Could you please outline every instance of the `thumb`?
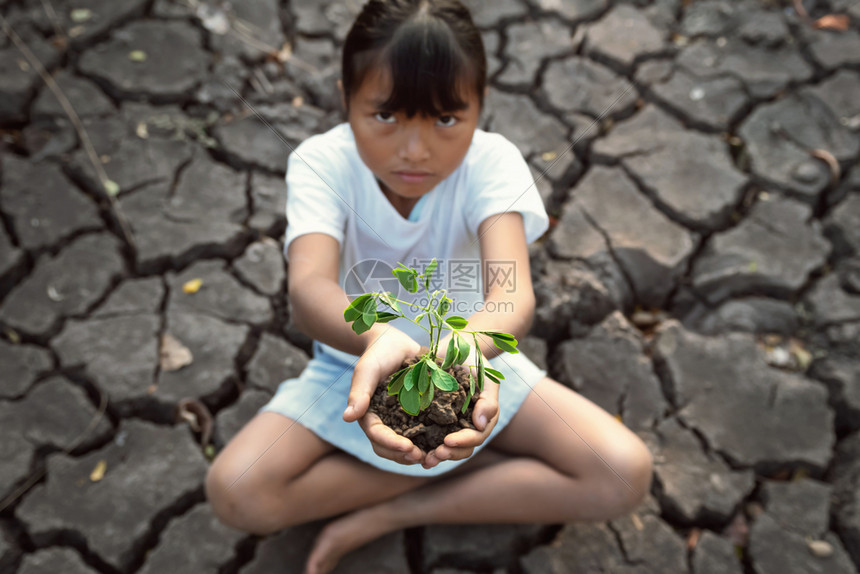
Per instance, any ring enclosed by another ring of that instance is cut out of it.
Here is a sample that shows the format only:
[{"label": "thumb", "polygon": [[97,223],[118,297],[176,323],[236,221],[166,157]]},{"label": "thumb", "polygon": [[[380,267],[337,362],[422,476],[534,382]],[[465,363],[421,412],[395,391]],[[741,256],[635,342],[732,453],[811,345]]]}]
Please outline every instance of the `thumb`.
[{"label": "thumb", "polygon": [[351,387],[347,402],[348,404],[343,414],[343,419],[347,422],[352,422],[358,419],[364,415],[368,407],[373,391],[375,391],[378,381],[373,373],[368,372],[368,369],[363,367],[361,362],[358,363],[354,371],[351,383]]},{"label": "thumb", "polygon": [[498,403],[485,400],[478,404],[473,413],[474,422],[478,430],[483,431],[486,429],[488,423],[498,412]]}]

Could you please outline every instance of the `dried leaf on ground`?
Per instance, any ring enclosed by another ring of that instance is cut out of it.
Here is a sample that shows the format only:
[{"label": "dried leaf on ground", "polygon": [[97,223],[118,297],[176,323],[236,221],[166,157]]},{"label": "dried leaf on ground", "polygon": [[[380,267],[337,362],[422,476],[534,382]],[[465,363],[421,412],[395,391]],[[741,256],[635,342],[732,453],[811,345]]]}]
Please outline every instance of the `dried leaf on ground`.
[{"label": "dried leaf on ground", "polygon": [[120,189],[119,185],[115,182],[111,180],[106,180],[103,185],[104,185],[104,189],[106,194],[111,197],[114,197],[119,194]]},{"label": "dried leaf on ground", "polygon": [[687,550],[693,550],[697,545],[702,531],[698,528],[693,528],[690,532],[687,539]]},{"label": "dried leaf on ground", "polygon": [[822,540],[817,540],[807,539],[807,544],[810,551],[814,556],[821,558],[826,558],[832,555],[834,551],[834,549],[832,545],[826,541]]},{"label": "dried leaf on ground", "polygon": [[193,294],[199,291],[202,285],[202,279],[198,278],[187,281],[183,286],[183,293],[188,294]]},{"label": "dried leaf on ground", "polygon": [[208,31],[218,35],[224,35],[229,31],[231,26],[230,22],[230,18],[226,12],[220,7],[204,3],[198,5],[195,14],[202,24]]},{"label": "dried leaf on ground", "polygon": [[163,372],[176,371],[192,363],[193,361],[193,356],[190,350],[186,347],[178,340],[170,334],[163,334],[161,341],[160,350],[159,354],[160,358],[160,367]]},{"label": "dried leaf on ground", "polygon": [[90,474],[89,479],[93,482],[97,482],[103,479],[106,471],[107,466],[107,462],[103,459],[98,461],[98,462]]},{"label": "dried leaf on ground", "polygon": [[21,340],[19,335],[16,331],[12,329],[7,327],[4,332],[9,341],[13,344],[19,344]]},{"label": "dried leaf on ground", "polygon": [[203,403],[196,399],[192,398],[184,398],[178,402],[176,421],[185,421],[190,425],[193,431],[202,433],[200,441],[204,447],[208,445],[212,434],[213,419],[209,410]]},{"label": "dried leaf on ground", "polygon": [[92,18],[93,12],[89,9],[81,8],[71,10],[70,14],[70,18],[73,22],[78,23],[82,23]]}]

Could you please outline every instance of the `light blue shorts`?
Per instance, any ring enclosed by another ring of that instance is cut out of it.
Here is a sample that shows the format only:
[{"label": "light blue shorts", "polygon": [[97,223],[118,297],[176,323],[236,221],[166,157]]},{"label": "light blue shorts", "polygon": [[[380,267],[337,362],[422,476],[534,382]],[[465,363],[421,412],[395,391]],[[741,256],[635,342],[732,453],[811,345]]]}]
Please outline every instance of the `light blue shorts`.
[{"label": "light blue shorts", "polygon": [[[353,371],[353,364],[346,363],[322,351],[315,341],[313,358],[299,377],[285,380],[270,401],[259,410],[279,413],[296,421],[313,432],[322,439],[363,461],[383,470],[404,475],[423,476],[439,475],[449,471],[466,460],[443,461],[431,469],[424,469],[420,464],[405,465],[379,456],[373,451],[369,440],[357,422],[348,423],[343,420],[342,414],[346,407]],[[498,421],[487,440],[473,452],[478,451],[495,437],[509,422],[531,390],[547,374],[520,352],[515,355],[505,354],[494,358],[489,361],[493,368],[503,373],[505,377],[500,387],[499,397],[500,411]]]}]

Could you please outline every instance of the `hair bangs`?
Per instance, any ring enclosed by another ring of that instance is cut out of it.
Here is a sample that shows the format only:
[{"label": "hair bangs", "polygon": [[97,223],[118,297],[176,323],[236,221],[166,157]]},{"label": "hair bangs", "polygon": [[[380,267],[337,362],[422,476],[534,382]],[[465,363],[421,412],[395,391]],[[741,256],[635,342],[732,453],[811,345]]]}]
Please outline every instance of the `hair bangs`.
[{"label": "hair bangs", "polygon": [[379,55],[378,63],[389,70],[392,90],[382,107],[387,110],[402,111],[409,117],[419,114],[432,117],[467,108],[469,103],[463,96],[468,90],[476,88],[476,82],[469,80],[475,74],[468,57],[463,51],[449,28],[437,19],[419,17],[400,27],[390,42]]}]

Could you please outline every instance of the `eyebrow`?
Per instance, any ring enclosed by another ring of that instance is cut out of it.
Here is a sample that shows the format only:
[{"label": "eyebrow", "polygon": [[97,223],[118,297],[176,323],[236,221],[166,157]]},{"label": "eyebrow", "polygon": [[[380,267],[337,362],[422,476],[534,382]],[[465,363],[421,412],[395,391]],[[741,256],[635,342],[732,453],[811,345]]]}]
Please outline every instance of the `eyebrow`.
[{"label": "eyebrow", "polygon": [[[364,103],[377,109],[383,109],[386,99],[366,98],[364,101]],[[443,110],[443,112],[454,111],[463,111],[469,109],[470,105],[469,102],[465,102],[463,105],[447,110]]]}]

